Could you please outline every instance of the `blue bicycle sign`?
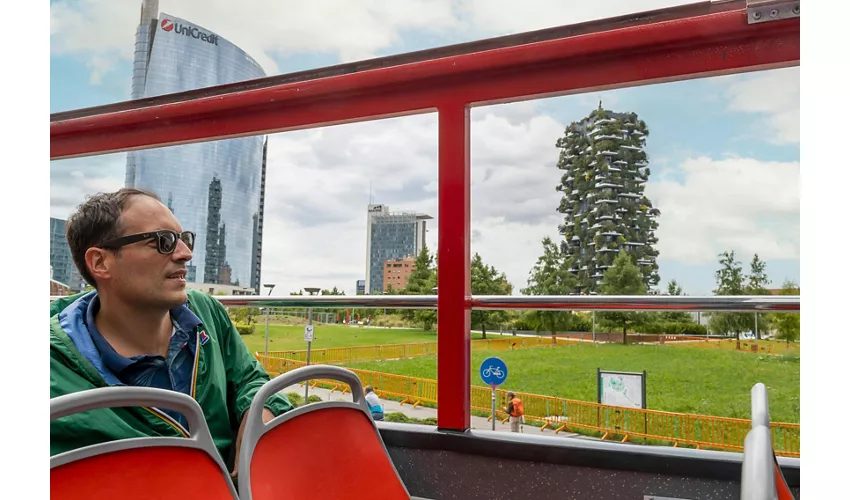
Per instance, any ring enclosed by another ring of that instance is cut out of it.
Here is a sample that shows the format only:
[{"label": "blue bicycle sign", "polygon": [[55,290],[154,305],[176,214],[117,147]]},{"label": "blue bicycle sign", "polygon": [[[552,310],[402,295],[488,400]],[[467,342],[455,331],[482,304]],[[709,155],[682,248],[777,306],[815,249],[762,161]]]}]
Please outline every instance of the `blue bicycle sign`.
[{"label": "blue bicycle sign", "polygon": [[480,370],[480,376],[485,383],[493,387],[500,385],[505,382],[508,374],[508,370],[504,361],[496,357],[490,357],[483,361]]}]

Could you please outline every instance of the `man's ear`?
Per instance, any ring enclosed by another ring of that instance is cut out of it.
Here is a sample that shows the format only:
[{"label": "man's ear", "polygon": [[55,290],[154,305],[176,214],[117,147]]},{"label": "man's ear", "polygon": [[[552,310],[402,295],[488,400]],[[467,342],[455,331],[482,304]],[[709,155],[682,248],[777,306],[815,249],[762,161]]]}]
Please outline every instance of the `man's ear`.
[{"label": "man's ear", "polygon": [[89,248],[85,254],[85,264],[93,278],[98,282],[110,278],[111,274],[110,273],[112,263],[114,260],[114,255],[106,250],[98,248]]}]

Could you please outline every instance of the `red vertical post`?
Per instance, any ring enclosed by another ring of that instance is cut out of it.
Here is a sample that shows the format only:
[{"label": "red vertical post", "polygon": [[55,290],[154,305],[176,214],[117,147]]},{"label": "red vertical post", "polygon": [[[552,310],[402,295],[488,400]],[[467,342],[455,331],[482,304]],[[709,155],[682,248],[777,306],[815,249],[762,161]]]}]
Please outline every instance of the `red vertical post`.
[{"label": "red vertical post", "polygon": [[440,430],[465,431],[470,428],[470,322],[471,305],[470,296],[470,201],[471,191],[470,160],[469,107],[464,103],[448,103],[438,107],[439,140],[438,197],[438,316],[437,321],[438,343],[437,349],[438,359],[437,373],[438,403],[437,423]]}]

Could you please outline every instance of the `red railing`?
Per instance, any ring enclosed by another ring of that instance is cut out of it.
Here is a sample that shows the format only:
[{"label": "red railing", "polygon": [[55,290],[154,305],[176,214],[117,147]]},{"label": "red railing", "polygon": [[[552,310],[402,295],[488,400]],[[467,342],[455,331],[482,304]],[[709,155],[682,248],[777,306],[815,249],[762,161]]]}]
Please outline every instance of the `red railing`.
[{"label": "red railing", "polygon": [[717,4],[707,2],[401,56],[391,57],[309,72],[66,113],[51,115],[51,160],[227,138],[436,111],[439,116],[439,226],[438,257],[441,269],[438,296],[438,378],[440,398],[438,428],[458,430],[469,429],[470,401],[469,337],[470,315],[470,174],[469,111],[472,106],[800,65],[800,21],[796,18],[748,25],[745,0]]}]

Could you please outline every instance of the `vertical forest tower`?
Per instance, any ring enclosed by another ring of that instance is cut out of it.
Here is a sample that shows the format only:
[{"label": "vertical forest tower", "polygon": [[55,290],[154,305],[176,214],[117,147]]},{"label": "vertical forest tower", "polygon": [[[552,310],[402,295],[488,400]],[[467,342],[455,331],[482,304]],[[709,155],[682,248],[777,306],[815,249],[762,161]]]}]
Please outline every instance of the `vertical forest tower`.
[{"label": "vertical forest tower", "polygon": [[603,109],[600,101],[599,108],[579,122],[574,122],[566,128],[565,135],[555,143],[560,150],[558,166],[564,172],[557,190],[563,193],[558,211],[564,215],[564,222],[558,228],[564,238],[561,249],[572,262],[571,272],[578,278],[577,294],[595,294],[599,292],[604,272],[610,267],[618,253],[624,250],[630,254],[634,263],[640,268],[648,287],[659,284],[657,253],[653,246],[658,241],[654,234],[658,226],[656,219],[661,213],[643,193],[650,174],[647,156],[644,150],[648,130],[646,124],[633,113],[618,113]]}]

